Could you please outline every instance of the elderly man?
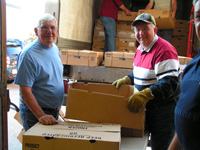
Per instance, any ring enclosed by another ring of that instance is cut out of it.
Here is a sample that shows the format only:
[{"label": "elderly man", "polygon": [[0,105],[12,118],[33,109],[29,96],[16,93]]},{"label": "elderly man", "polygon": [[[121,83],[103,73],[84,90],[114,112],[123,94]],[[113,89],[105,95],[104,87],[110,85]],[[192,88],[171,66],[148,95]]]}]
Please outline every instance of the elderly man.
[{"label": "elderly man", "polygon": [[58,117],[59,113],[59,109],[62,103],[64,91],[62,74],[63,76],[63,67],[62,65],[59,51],[57,47],[54,43],[58,32],[56,19],[50,14],[43,15],[38,22],[38,26],[34,28],[35,34],[37,35],[38,39],[32,43],[28,47],[23,50],[18,59],[18,73],[15,79],[14,83],[20,86],[20,115],[25,131],[26,131],[39,121],[41,123],[45,125],[56,124]]},{"label": "elderly man", "polygon": [[168,42],[160,37],[156,35],[157,30],[156,23],[154,17],[149,14],[143,13],[134,20],[132,24],[134,28],[135,35],[137,40],[140,44],[135,52],[133,72],[130,74],[112,83],[118,88],[123,84],[131,84],[135,86],[139,91],[130,97],[128,103],[128,107],[130,111],[136,112],[140,111],[146,107],[146,127],[151,135],[151,146],[153,150],[167,150],[170,143],[173,137],[174,133],[174,111],[176,104],[180,91],[179,78],[178,80],[179,72],[179,64],[177,52],[175,48]]}]

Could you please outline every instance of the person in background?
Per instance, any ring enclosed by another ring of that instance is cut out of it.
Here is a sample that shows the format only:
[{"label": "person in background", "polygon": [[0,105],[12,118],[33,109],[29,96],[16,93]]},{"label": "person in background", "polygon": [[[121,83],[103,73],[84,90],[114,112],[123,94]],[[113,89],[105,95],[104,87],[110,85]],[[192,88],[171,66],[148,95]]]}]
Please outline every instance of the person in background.
[{"label": "person in background", "polygon": [[54,43],[56,39],[58,31],[57,26],[57,22],[54,16],[46,14],[39,19],[37,27],[34,28],[35,34],[37,35],[38,39],[32,43],[22,51],[18,58],[18,72],[15,79],[14,83],[19,85],[20,91],[20,102],[19,106],[20,110],[20,115],[24,129],[26,131],[39,121],[41,123],[45,125],[58,124],[57,120],[59,115],[59,109],[62,103],[63,99],[64,92],[63,79],[63,68],[59,51],[57,47]]},{"label": "person in background", "polygon": [[135,53],[133,67],[133,72],[126,76],[113,82],[116,88],[120,88],[121,85],[125,84],[130,85],[134,85],[139,92],[137,92],[131,96],[128,101],[128,107],[130,111],[135,112],[139,112],[145,109],[146,105],[146,115],[145,126],[151,136],[150,143],[152,150],[167,150],[170,143],[174,135],[174,111],[176,104],[178,98],[180,93],[179,72],[179,64],[178,55],[176,49],[168,42],[157,35],[157,29],[155,20],[153,16],[146,13],[144,13],[136,17],[132,24],[135,34],[137,40],[140,44],[137,49]]},{"label": "person in background", "polygon": [[[171,144],[170,150],[177,150],[174,148],[179,146],[179,145],[185,150],[199,150],[200,148],[199,144],[200,140],[200,129],[199,131],[200,123],[200,70],[200,54],[198,54],[198,55],[194,57],[192,61],[184,68],[182,78],[181,90],[181,94],[176,107],[175,110],[175,128],[177,136],[175,136],[175,137]],[[194,8],[194,18],[196,33],[199,40],[200,38],[200,0],[193,0]],[[200,49],[199,48],[198,53],[200,53]]]},{"label": "person in background", "polygon": [[[150,0],[145,9],[152,9],[154,6],[154,9],[165,9],[169,8],[172,12],[172,18],[175,19],[176,12],[177,10],[177,0]],[[171,43],[172,41],[172,39],[173,29],[159,29],[157,34],[166,40]]]},{"label": "person in background", "polygon": [[122,0],[103,0],[100,11],[100,19],[104,27],[105,34],[105,38],[104,53],[108,51],[116,51],[116,47],[115,40],[116,35],[115,20],[117,19],[118,15],[119,8],[123,10],[124,11],[126,15],[130,16],[131,15],[131,11],[127,9],[121,1]]}]

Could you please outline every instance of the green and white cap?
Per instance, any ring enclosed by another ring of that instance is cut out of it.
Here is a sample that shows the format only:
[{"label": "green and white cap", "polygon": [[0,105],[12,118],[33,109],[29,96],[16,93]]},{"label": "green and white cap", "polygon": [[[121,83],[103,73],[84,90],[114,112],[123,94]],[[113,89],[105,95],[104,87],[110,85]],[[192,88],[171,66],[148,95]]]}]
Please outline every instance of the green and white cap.
[{"label": "green and white cap", "polygon": [[154,18],[151,14],[145,13],[143,13],[138,16],[136,18],[132,23],[132,26],[134,26],[140,21],[146,22],[147,23],[151,23],[155,25],[156,27],[156,22]]}]

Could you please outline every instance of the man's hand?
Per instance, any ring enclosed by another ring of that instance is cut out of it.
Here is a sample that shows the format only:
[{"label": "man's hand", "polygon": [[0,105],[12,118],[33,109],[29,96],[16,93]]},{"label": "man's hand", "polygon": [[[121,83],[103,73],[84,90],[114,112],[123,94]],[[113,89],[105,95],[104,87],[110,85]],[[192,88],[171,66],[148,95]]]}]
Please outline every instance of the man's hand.
[{"label": "man's hand", "polygon": [[125,84],[130,85],[131,85],[131,81],[129,77],[127,76],[124,77],[113,82],[112,85],[115,85],[117,89],[121,87],[120,86]]},{"label": "man's hand", "polygon": [[49,115],[45,114],[45,115],[39,118],[39,122],[44,125],[49,125],[58,124],[58,121],[51,115]]},{"label": "man's hand", "polygon": [[148,88],[145,89],[134,94],[129,98],[128,103],[128,107],[131,112],[138,112],[145,108],[146,103],[150,100],[154,98],[154,96],[152,94],[151,90]]},{"label": "man's hand", "polygon": [[131,16],[132,15],[130,10],[126,9],[124,10],[126,11],[124,11],[127,16]]}]

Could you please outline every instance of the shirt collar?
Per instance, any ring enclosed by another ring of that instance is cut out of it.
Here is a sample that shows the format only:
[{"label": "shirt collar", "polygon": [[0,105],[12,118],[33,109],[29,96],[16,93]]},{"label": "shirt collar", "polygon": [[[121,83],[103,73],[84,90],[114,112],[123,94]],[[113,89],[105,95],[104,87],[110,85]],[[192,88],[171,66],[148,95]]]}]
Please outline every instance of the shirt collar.
[{"label": "shirt collar", "polygon": [[144,52],[149,52],[150,51],[152,47],[158,39],[158,36],[156,34],[153,40],[149,46],[145,49],[142,49],[144,48],[140,45],[138,48],[141,52],[146,51]]}]

